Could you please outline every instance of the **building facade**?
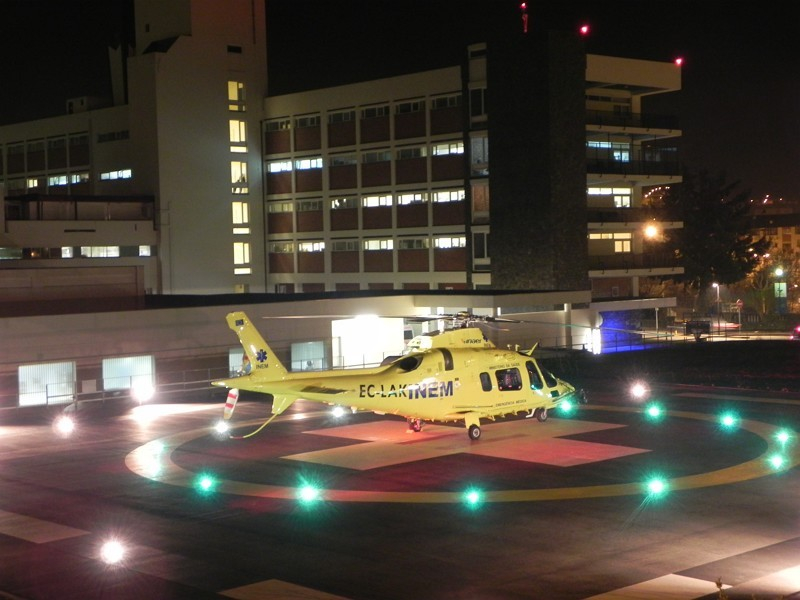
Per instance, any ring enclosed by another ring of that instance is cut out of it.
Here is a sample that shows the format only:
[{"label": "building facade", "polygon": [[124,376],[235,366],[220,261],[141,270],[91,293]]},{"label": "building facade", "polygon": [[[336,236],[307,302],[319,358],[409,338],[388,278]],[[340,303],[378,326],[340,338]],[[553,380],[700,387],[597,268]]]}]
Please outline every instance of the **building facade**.
[{"label": "building facade", "polygon": [[[672,64],[586,55],[579,35],[565,32],[517,32],[468,47],[462,65],[373,81],[278,96],[267,94],[264,3],[235,0],[221,4],[210,0],[170,3],[135,1],[137,45],[120,65],[126,75],[112,106],[100,107],[91,99],[72,99],[65,116],[0,127],[0,180],[6,191],[0,242],[1,269],[67,269],[91,266],[134,269],[146,293],[312,292],[354,290],[592,290],[592,299],[640,299],[640,278],[679,272],[658,250],[658,232],[682,224],[660,221],[646,207],[647,188],[681,181],[674,142],[681,132],[673,121],[651,117],[642,109],[646,95],[680,90],[680,71]],[[24,295],[13,278],[0,276],[8,293]],[[669,299],[658,299],[653,306],[670,306]]]}]

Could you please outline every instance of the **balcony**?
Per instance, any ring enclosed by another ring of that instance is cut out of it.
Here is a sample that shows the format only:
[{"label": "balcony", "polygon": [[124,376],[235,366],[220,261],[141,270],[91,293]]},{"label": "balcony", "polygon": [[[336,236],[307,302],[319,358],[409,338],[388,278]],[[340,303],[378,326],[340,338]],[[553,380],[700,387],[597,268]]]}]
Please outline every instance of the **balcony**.
[{"label": "balcony", "polygon": [[34,194],[5,199],[5,220],[10,221],[154,221],[154,198],[150,196],[124,197],[105,196],[101,197],[91,196],[55,196]]},{"label": "balcony", "polygon": [[661,274],[670,273],[682,273],[683,269],[673,254],[669,252],[649,252],[643,254],[623,253],[589,256],[588,260],[589,272],[596,271],[603,273],[610,271],[623,272],[636,271],[646,271],[650,272],[657,271]]},{"label": "balcony", "polygon": [[587,210],[587,222],[591,224],[640,224],[655,221],[666,226],[670,224],[669,228],[681,227],[683,223],[678,220],[675,215],[671,215],[667,210],[649,207],[629,208],[601,207],[593,207],[589,206]]},{"label": "balcony", "polygon": [[673,156],[668,156],[658,153],[647,152],[632,156],[628,159],[623,160],[605,155],[587,155],[587,173],[591,174],[616,175],[623,175],[627,176],[636,175],[648,176],[655,175],[679,176],[681,172],[681,167],[675,152]]},{"label": "balcony", "polygon": [[679,126],[677,117],[673,115],[661,115],[645,113],[643,114],[620,114],[609,111],[591,110],[586,110],[586,124],[604,127],[613,127],[647,129],[678,130]]}]

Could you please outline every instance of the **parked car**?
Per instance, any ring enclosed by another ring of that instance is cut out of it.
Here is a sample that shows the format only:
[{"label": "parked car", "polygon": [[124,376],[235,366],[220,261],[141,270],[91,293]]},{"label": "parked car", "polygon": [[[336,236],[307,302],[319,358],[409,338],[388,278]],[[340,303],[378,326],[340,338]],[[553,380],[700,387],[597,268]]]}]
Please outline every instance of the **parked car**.
[{"label": "parked car", "polygon": [[793,329],[793,330],[790,336],[791,341],[792,340],[800,340],[800,324]]}]

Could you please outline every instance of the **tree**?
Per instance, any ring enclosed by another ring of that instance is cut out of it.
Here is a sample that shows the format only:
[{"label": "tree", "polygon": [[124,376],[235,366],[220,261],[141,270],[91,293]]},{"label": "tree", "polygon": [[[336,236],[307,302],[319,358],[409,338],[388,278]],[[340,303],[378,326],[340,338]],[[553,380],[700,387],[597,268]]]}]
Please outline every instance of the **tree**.
[{"label": "tree", "polygon": [[728,285],[741,281],[759,264],[759,257],[769,250],[770,242],[763,237],[755,241],[750,233],[749,191],[735,192],[739,182],[727,183],[723,174],[709,175],[705,170],[697,173],[684,171],[682,183],[670,187],[663,199],[664,207],[677,218],[683,221],[683,229],[674,230],[666,242],[679,260],[684,269],[684,274],[678,278],[696,299],[713,283]]}]

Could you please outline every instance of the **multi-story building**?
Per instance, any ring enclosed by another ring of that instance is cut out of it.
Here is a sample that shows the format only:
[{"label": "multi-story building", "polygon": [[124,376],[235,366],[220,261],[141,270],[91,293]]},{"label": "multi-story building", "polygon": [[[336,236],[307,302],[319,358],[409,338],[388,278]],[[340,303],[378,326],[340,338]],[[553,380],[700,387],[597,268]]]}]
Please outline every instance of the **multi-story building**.
[{"label": "multi-story building", "polygon": [[[103,266],[106,280],[85,288],[115,294],[114,276],[126,268],[128,284],[152,293],[305,292],[348,290],[486,289],[559,291],[592,290],[593,299],[633,300],[636,308],[671,306],[673,299],[641,299],[639,278],[679,272],[657,249],[657,232],[682,224],[653,220],[643,200],[648,187],[680,181],[674,139],[681,135],[674,122],[649,116],[642,108],[646,95],[680,90],[680,71],[673,64],[587,55],[578,34],[518,30],[469,47],[463,65],[349,85],[278,96],[267,95],[265,14],[262,3],[230,0],[223,9],[209,2],[157,3],[136,0],[136,46],[119,65],[115,98],[106,108],[93,99],[72,99],[64,116],[0,127],[0,179],[6,194],[0,241],[2,263],[6,292],[23,296],[9,269],[70,269]],[[42,295],[66,293],[48,278]],[[647,238],[646,226],[655,227],[655,239]]]}]

